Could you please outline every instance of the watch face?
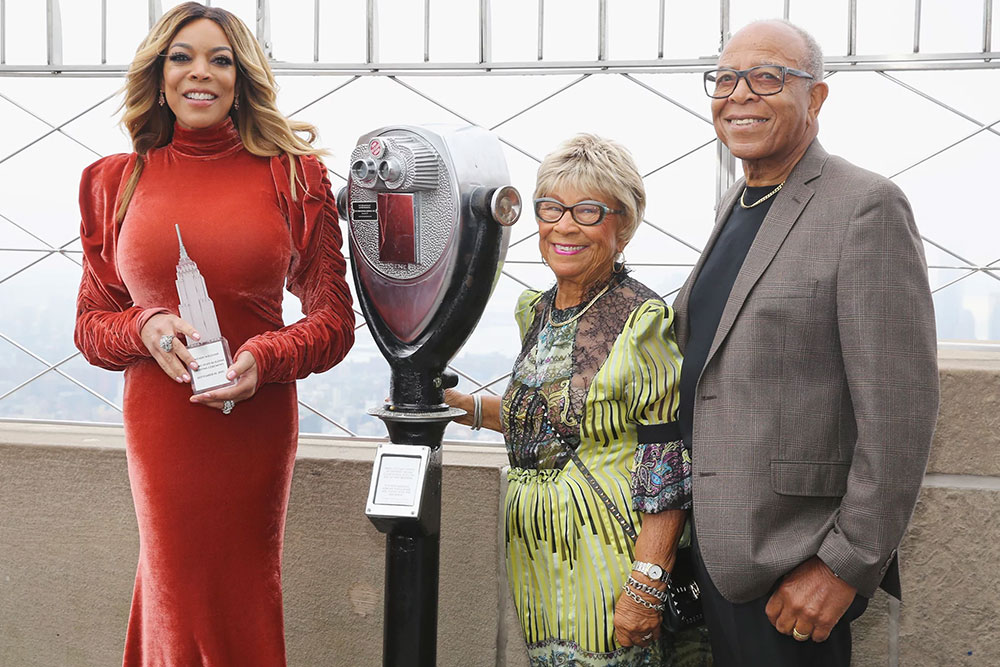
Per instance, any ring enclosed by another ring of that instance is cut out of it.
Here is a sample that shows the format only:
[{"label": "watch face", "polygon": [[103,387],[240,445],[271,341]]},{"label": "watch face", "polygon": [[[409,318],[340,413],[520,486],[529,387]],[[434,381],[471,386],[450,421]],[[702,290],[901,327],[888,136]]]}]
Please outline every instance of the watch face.
[{"label": "watch face", "polygon": [[661,580],[663,575],[663,569],[659,565],[653,564],[649,566],[648,575],[650,579],[657,580]]}]

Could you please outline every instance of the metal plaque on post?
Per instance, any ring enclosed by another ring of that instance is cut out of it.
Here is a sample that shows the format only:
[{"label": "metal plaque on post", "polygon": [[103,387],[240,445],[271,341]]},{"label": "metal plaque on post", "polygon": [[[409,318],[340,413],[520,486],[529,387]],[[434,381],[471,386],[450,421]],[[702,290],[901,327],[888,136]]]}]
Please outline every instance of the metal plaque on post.
[{"label": "metal plaque on post", "polygon": [[390,443],[382,443],[377,448],[366,508],[366,514],[371,520],[393,518],[419,518],[431,448],[425,445],[398,445]]}]

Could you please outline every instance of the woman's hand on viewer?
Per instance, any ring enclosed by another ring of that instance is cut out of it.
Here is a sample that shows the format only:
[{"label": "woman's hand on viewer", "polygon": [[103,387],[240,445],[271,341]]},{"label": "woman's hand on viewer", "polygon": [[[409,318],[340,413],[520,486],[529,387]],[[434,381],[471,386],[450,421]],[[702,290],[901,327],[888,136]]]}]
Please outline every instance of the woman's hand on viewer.
[{"label": "woman's hand on viewer", "polygon": [[[480,394],[481,428],[495,431],[499,433],[503,432],[500,416],[501,404],[501,397],[484,393]],[[444,401],[448,406],[465,410],[466,414],[453,420],[457,423],[472,427],[474,423],[475,413],[475,400],[471,394],[465,394],[453,389],[446,389],[444,393]]]},{"label": "woman's hand on viewer", "polygon": [[[197,369],[199,366],[178,336],[190,337],[195,340],[199,340],[200,336],[193,326],[176,316],[165,313],[159,313],[150,318],[141,329],[140,337],[153,358],[169,377],[179,383],[190,382],[189,369]],[[161,344],[164,335],[172,337],[171,351],[164,350]]]},{"label": "woman's hand on viewer", "polygon": [[454,389],[450,388],[444,390],[444,401],[448,406],[465,410],[466,414],[460,417],[455,418],[454,421],[460,424],[471,427],[473,424],[474,413],[473,415],[474,405],[472,395],[461,393]]},{"label": "woman's hand on viewer", "polygon": [[190,401],[208,407],[222,410],[226,401],[232,401],[236,403],[250,399],[256,392],[258,377],[258,367],[255,359],[249,351],[245,350],[239,354],[234,362],[227,371],[227,379],[238,379],[235,385],[191,396]]}]

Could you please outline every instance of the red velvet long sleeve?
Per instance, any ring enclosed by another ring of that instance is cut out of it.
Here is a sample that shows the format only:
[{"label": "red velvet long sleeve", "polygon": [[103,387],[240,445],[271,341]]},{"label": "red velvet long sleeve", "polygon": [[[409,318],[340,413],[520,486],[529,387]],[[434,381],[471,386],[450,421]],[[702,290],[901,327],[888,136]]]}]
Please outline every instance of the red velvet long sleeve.
[{"label": "red velvet long sleeve", "polygon": [[131,172],[135,162],[135,155],[117,154],[105,158],[87,167],[81,178],[79,201],[81,210],[81,238],[83,249],[83,272],[78,296],[74,343],[90,364],[111,370],[123,370],[132,363],[151,356],[140,338],[140,330],[150,317],[166,310],[158,308],[143,309],[134,305],[117,269],[116,256],[118,226],[113,218],[120,185],[124,176]]},{"label": "red velvet long sleeve", "polygon": [[268,382],[290,382],[316,372],[328,370],[343,358],[354,342],[354,316],[351,296],[346,280],[346,263],[341,251],[342,237],[339,226],[335,200],[324,165],[313,155],[297,159],[296,178],[296,199],[291,194],[288,159],[283,156],[271,159],[271,168],[281,208],[290,227],[292,253],[287,276],[287,288],[301,300],[304,318],[290,325],[252,337],[243,344],[236,353],[246,350],[253,354],[258,366],[258,386]]}]

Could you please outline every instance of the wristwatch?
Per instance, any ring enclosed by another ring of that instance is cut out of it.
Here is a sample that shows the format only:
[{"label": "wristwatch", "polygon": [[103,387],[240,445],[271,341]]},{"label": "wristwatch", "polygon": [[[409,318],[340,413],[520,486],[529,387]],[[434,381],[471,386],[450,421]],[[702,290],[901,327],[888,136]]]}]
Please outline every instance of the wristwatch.
[{"label": "wristwatch", "polygon": [[670,578],[670,573],[665,571],[662,567],[656,564],[639,561],[634,561],[632,565],[632,571],[638,572],[655,581],[668,582]]}]

